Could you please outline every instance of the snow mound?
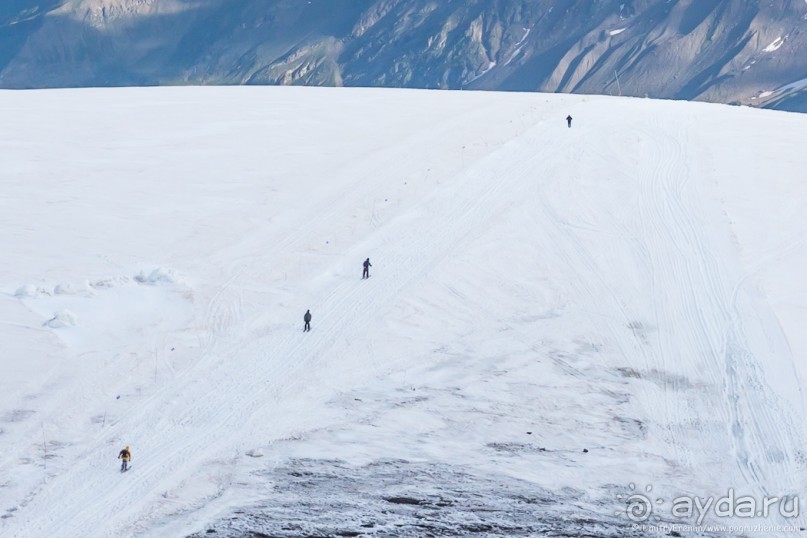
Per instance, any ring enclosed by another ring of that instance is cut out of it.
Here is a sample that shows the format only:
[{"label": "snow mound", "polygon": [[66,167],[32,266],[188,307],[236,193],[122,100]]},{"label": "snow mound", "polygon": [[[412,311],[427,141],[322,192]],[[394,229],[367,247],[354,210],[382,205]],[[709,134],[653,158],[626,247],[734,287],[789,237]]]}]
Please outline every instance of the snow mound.
[{"label": "snow mound", "polygon": [[142,284],[155,285],[172,285],[180,283],[180,279],[174,270],[158,267],[150,272],[147,276],[144,270],[133,277],[135,281]]},{"label": "snow mound", "polygon": [[68,310],[63,310],[55,313],[53,318],[44,323],[45,325],[51,328],[62,328],[77,326],[77,318],[75,314]]},{"label": "snow mound", "polygon": [[52,292],[48,289],[38,286],[29,284],[20,287],[16,291],[14,295],[19,298],[37,298],[43,296],[51,296]]},{"label": "snow mound", "polygon": [[54,289],[54,295],[82,295],[86,296],[92,294],[92,289],[89,283],[85,281],[81,284],[75,286],[69,283],[61,283],[56,285]]},{"label": "snow mound", "polygon": [[255,458],[263,457],[264,456],[263,451],[259,448],[254,448],[246,452],[246,455]]}]

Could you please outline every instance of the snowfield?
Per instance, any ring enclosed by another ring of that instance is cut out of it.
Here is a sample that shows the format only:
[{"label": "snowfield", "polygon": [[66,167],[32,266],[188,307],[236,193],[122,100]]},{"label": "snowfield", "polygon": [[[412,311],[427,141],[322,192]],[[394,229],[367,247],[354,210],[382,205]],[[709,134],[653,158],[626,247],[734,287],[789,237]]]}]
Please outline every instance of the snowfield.
[{"label": "snowfield", "polygon": [[[0,91],[0,249],[6,261],[0,267],[0,535],[9,537],[317,536],[527,535],[626,536],[787,535],[807,525],[805,399],[807,376],[807,184],[807,116],[695,103],[568,95],[269,87]],[[673,498],[726,498],[729,491],[760,503],[775,496],[768,514],[717,513],[673,515]],[[652,512],[635,521],[628,518],[630,495],[647,497]],[[121,475],[116,454],[127,444],[133,452],[132,470]],[[360,280],[364,258],[372,259],[371,279]],[[301,332],[306,308],[313,314],[311,333]]]}]

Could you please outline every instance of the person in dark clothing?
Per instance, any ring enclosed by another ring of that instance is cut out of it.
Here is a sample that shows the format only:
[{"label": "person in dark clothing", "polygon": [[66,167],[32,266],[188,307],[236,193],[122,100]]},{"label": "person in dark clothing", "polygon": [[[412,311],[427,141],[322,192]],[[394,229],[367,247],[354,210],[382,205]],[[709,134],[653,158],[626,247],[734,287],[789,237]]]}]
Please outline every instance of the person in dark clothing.
[{"label": "person in dark clothing", "polygon": [[304,316],[304,321],[305,323],[304,328],[304,332],[310,331],[310,322],[312,318],[310,311],[311,310],[307,310]]},{"label": "person in dark clothing", "polygon": [[567,118],[566,117],[568,127],[571,128],[572,120],[572,116],[570,115],[568,115]]},{"label": "person in dark clothing", "polygon": [[363,274],[362,279],[369,278],[369,267],[373,267],[372,266],[368,257],[363,263]]},{"label": "person in dark clothing", "polygon": [[131,459],[131,453],[128,446],[127,446],[119,452],[118,459],[122,459],[121,472],[124,472],[128,470],[128,465]]}]

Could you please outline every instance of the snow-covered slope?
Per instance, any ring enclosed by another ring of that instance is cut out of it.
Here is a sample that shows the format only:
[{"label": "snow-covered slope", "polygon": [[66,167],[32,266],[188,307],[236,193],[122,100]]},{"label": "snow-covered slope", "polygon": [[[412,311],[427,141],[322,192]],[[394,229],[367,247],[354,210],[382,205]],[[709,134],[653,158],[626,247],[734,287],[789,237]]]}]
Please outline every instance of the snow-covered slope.
[{"label": "snow-covered slope", "polygon": [[[167,88],[0,92],[5,127],[0,134],[0,248],[7,260],[0,268],[0,367],[0,533],[4,536],[181,536],[215,529],[218,536],[239,536],[251,530],[279,536],[346,533],[413,536],[431,529],[458,534],[557,531],[558,535],[652,535],[654,530],[631,528],[622,499],[649,484],[662,522],[693,523],[672,517],[669,500],[679,495],[799,496],[805,481],[805,352],[807,191],[799,174],[807,168],[805,116],[741,108],[639,99],[526,94],[299,88]],[[707,516],[707,524],[805,524],[775,514],[751,521]],[[120,475],[115,455],[126,444],[133,450],[133,469]],[[301,332],[305,309],[313,313],[312,332]],[[361,280],[361,261],[371,258],[371,279]]]}]

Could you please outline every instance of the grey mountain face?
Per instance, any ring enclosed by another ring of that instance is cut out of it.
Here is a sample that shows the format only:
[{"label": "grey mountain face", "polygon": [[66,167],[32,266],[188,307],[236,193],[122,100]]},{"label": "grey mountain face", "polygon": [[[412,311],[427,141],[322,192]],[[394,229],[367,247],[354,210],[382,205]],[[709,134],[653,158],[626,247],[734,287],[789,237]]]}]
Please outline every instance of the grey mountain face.
[{"label": "grey mountain face", "polygon": [[285,84],[536,91],[643,96],[748,104],[807,112],[807,2],[803,0],[176,0],[4,0],[0,5],[0,88],[180,84]]}]

